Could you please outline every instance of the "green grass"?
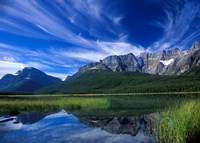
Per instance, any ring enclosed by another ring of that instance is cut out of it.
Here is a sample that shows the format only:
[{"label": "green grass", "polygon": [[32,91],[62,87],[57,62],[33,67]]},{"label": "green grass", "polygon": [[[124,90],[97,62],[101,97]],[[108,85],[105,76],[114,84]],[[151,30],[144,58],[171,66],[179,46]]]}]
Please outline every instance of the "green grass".
[{"label": "green grass", "polygon": [[73,95],[36,95],[38,96],[30,95],[18,95],[0,96],[0,113],[7,113],[13,110],[36,112],[34,111],[53,111],[57,110],[64,109],[71,112],[72,111],[77,113],[81,115],[102,116],[108,116],[112,115],[119,116],[128,116],[132,115],[133,116],[137,114],[144,114],[148,113],[157,112],[160,110],[170,107],[186,99],[191,99],[191,98],[195,99],[199,97],[199,94],[189,95],[184,94],[178,95],[167,95],[169,94],[161,95],[157,94],[153,95],[126,95],[128,94],[120,95],[115,95],[111,94],[107,95],[98,95],[94,94],[84,95],[77,94]]},{"label": "green grass", "polygon": [[109,105],[107,99],[101,98],[84,98],[80,97],[56,98],[31,98],[33,97],[25,98],[24,97],[18,98],[15,97],[11,98],[3,97],[5,98],[0,98],[0,112],[2,113],[6,113],[13,110],[24,111],[36,112],[39,111],[50,111],[64,109],[69,110],[73,110],[96,109],[100,109],[102,110],[108,107]]},{"label": "green grass", "polygon": [[18,95],[0,96],[0,112],[8,112],[13,110],[26,111],[44,111],[64,109],[72,111],[73,110],[77,110],[82,112],[89,111],[95,115],[93,111],[100,110],[107,110],[108,112],[112,110],[142,110],[149,109],[153,112],[157,112],[158,110],[170,107],[184,100],[193,98],[195,99],[199,97],[199,94],[189,95],[169,95],[165,94],[161,95],[157,94],[153,95],[126,95],[128,94],[120,95],[99,95],[93,94],[85,95],[73,95],[37,95]]},{"label": "green grass", "polygon": [[199,141],[200,129],[200,100],[198,99],[194,100],[185,101],[179,105],[173,107],[164,112],[160,115],[158,125],[158,129],[157,131],[160,142],[165,143],[187,143],[185,142],[191,143],[195,143]]},{"label": "green grass", "polygon": [[[10,96],[0,96],[0,112],[4,113],[7,112],[14,110],[25,111],[40,111],[57,110],[61,109],[72,110],[79,110],[85,112],[86,110],[90,110],[95,114],[94,110],[133,110],[150,109],[156,112],[157,109],[159,109],[171,106],[173,104],[177,103],[182,96],[185,98],[189,97],[186,95],[178,95],[174,96],[168,95],[115,95],[117,96],[112,95],[108,96],[104,95],[105,96],[99,95],[86,95],[82,96],[78,95],[60,95],[50,96],[44,95],[46,96],[38,95],[40,96],[28,95],[20,95],[12,96],[8,95]],[[197,95],[194,95],[195,99]],[[193,96],[189,96],[190,98]]]}]

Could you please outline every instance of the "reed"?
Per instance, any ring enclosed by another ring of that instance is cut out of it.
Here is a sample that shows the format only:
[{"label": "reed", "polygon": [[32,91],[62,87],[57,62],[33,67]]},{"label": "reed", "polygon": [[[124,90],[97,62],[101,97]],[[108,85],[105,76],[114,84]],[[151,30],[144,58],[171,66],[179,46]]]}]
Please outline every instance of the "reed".
[{"label": "reed", "polygon": [[172,107],[166,111],[161,114],[159,118],[158,127],[157,132],[159,141],[163,143],[191,143],[196,142],[199,137],[200,129],[200,100],[198,99],[194,100],[190,100],[182,102],[182,104]]}]

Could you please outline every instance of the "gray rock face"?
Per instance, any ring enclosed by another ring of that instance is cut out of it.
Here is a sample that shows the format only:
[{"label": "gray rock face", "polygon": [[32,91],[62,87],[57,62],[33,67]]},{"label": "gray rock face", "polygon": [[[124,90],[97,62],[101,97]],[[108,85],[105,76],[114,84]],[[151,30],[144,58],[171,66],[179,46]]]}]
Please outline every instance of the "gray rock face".
[{"label": "gray rock face", "polygon": [[144,64],[142,68],[142,72],[153,74],[165,75],[169,75],[178,74],[182,71],[180,70],[183,65],[185,65],[186,61],[193,53],[194,52],[182,51],[176,47],[175,49],[166,51],[165,50],[161,53],[157,53],[153,54],[154,53],[141,53],[141,56],[144,62],[143,62]]},{"label": "gray rock face", "polygon": [[191,64],[190,66],[193,68],[193,67],[200,66],[200,49],[194,53],[189,59]]},{"label": "gray rock face", "polygon": [[192,53],[196,51],[200,50],[200,40],[196,41],[195,41],[190,49],[189,48],[189,53]]},{"label": "gray rock face", "polygon": [[127,55],[117,56],[111,56],[107,57],[101,61],[104,64],[108,67],[113,71],[121,71],[119,72],[126,71],[140,71],[140,67],[136,58],[132,53],[131,53]]},{"label": "gray rock face", "polygon": [[178,63],[179,71],[176,73],[179,74],[183,73],[195,67],[200,66],[200,47],[199,50],[195,51],[189,51],[189,54],[184,56],[182,60]]},{"label": "gray rock face", "polygon": [[[141,53],[141,57],[143,61],[142,72],[146,73],[155,74],[157,73],[157,66],[158,66],[160,62],[160,60],[162,56],[161,54],[156,54],[145,52],[146,53]],[[164,65],[159,65],[161,66],[162,66]]]},{"label": "gray rock face", "polygon": [[140,71],[141,67],[136,58],[132,53],[131,53],[127,55],[115,56],[111,56],[107,57],[99,62],[89,63],[91,64],[86,65],[79,69],[79,71],[85,71],[98,69],[103,70],[109,70],[114,72],[117,71],[121,72],[126,71]]},{"label": "gray rock face", "polygon": [[85,66],[80,69],[80,71],[84,71],[96,69],[105,70],[109,70],[114,72],[119,71],[119,72],[130,71],[135,71],[153,74],[164,75],[179,75],[187,71],[196,66],[200,66],[200,55],[200,41],[196,41],[189,50],[183,51],[177,48],[170,50],[164,50],[163,52],[155,53],[151,53],[147,52],[141,53],[139,58],[137,58],[131,53],[127,55],[113,56],[111,56],[107,57],[99,62],[92,63]]},{"label": "gray rock face", "polygon": [[79,71],[83,71],[82,72],[84,71],[93,70],[100,70],[98,69],[103,70],[110,70],[106,65],[100,62],[93,62],[95,63],[91,63],[87,65],[86,65],[79,69]]},{"label": "gray rock face", "polygon": [[162,53],[161,61],[162,60],[168,60],[176,58],[182,55],[183,54],[181,50],[177,48],[175,48],[175,49],[167,51],[165,49]]}]

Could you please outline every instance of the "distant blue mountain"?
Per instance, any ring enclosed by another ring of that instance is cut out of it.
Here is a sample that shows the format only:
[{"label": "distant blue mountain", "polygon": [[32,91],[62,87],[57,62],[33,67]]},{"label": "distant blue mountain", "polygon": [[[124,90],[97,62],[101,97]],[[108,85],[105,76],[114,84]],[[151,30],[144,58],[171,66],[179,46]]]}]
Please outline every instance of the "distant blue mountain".
[{"label": "distant blue mountain", "polygon": [[30,68],[27,67],[22,70],[18,71],[15,75],[10,74],[6,74],[5,76],[0,79],[0,92],[27,92],[31,93],[40,88],[42,88],[50,85],[57,84],[61,82],[61,79],[50,76],[39,70],[35,68],[30,67]]}]

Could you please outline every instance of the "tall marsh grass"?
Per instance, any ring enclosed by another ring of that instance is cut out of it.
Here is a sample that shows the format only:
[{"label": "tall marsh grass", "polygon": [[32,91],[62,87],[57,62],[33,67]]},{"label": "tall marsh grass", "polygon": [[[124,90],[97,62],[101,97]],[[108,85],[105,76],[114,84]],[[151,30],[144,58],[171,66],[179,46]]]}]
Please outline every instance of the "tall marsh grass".
[{"label": "tall marsh grass", "polygon": [[157,133],[158,134],[159,142],[164,143],[196,143],[198,139],[199,142],[200,128],[200,99],[195,99],[197,100],[193,100],[185,101],[180,105],[175,106],[162,113],[159,118]]}]

